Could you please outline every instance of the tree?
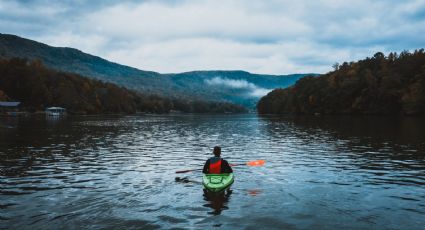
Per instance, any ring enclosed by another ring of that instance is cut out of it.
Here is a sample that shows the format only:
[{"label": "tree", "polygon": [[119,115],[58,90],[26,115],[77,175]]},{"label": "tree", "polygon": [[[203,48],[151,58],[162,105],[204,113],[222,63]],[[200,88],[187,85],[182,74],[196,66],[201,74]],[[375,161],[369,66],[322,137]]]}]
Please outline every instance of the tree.
[{"label": "tree", "polygon": [[316,113],[335,114],[396,114],[425,115],[425,51],[421,49],[413,52],[403,51],[399,56],[395,53],[390,53],[387,59],[382,52],[377,52],[373,57],[340,66],[336,63],[333,71],[318,77],[306,77],[301,79],[292,87],[285,89],[276,89],[261,99],[257,105],[259,114],[274,113],[295,113],[312,114]]}]

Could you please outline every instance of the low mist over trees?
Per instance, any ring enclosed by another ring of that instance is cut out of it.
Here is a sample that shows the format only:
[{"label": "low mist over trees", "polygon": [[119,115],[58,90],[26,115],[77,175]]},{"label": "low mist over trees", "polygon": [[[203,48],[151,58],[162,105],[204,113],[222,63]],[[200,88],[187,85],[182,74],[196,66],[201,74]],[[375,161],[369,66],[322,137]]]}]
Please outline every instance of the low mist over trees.
[{"label": "low mist over trees", "polygon": [[425,115],[425,57],[424,48],[413,52],[404,51],[400,54],[391,53],[386,56],[380,52],[376,53],[373,57],[354,62],[333,65],[335,70],[319,77],[306,77],[299,80],[294,86],[283,89],[276,89],[261,99],[257,105],[258,113],[263,114],[312,114],[316,113],[325,114],[392,114]]},{"label": "low mist over trees", "polygon": [[46,68],[40,61],[29,61],[25,59],[14,58],[0,60],[0,98],[3,100],[12,100],[21,101],[24,108],[30,111],[43,110],[49,106],[61,106],[67,108],[69,112],[74,113],[88,114],[107,113],[130,113],[141,112],[164,113],[174,110],[178,110],[184,112],[215,112],[219,113],[226,112],[245,112],[243,107],[227,103],[196,101],[185,99],[170,99],[155,95],[149,95],[131,91],[113,84],[86,78],[76,74],[60,72]]}]

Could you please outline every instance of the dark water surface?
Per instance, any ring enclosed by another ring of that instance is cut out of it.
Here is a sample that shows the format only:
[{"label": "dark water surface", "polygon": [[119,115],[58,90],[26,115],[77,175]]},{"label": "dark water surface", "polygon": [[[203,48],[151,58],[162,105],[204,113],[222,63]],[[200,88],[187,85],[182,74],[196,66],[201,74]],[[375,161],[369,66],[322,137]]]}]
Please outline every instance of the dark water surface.
[{"label": "dark water surface", "polygon": [[[43,117],[22,119],[0,118],[0,228],[11,229],[105,228],[138,229],[174,228],[207,229],[215,228],[220,229],[425,229],[425,118],[339,117],[289,117],[279,118],[244,115],[215,116],[209,115],[167,115],[163,116],[115,117],[69,117],[63,120],[47,120]],[[266,159],[265,167],[235,167],[235,182],[230,195],[214,197],[205,196],[202,189],[200,172],[184,174],[173,174],[177,170],[200,168],[209,156],[213,145],[221,145],[225,156],[232,164],[258,159]]]}]

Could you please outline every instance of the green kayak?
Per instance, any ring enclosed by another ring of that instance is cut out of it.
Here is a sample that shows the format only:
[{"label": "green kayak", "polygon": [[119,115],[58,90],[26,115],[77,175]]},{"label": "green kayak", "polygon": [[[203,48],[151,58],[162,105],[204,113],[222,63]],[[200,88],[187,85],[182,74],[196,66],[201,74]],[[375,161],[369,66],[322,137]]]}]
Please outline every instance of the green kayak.
[{"label": "green kayak", "polygon": [[227,174],[204,174],[203,177],[203,184],[205,188],[209,191],[214,192],[220,192],[224,190],[229,187],[234,182],[234,178],[233,173],[229,173]]}]

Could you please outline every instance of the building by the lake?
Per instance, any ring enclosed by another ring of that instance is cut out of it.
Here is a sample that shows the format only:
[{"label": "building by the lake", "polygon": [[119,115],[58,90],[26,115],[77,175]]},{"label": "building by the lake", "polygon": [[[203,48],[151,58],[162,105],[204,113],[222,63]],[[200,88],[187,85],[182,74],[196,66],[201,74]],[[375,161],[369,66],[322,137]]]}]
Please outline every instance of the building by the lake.
[{"label": "building by the lake", "polygon": [[48,107],[50,108],[46,108],[45,113],[46,111],[46,115],[51,116],[62,116],[66,115],[66,109],[61,107]]},{"label": "building by the lake", "polygon": [[0,101],[0,115],[12,116],[16,116],[19,115],[20,111],[19,110],[19,104],[20,106],[21,102],[12,102]]}]

